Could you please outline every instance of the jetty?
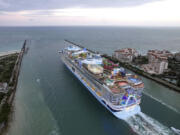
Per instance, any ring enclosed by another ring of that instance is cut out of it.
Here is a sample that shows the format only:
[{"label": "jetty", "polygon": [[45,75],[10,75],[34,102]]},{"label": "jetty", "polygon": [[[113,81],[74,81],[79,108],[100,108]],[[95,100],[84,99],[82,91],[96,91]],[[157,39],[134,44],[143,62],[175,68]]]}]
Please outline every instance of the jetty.
[{"label": "jetty", "polygon": [[[85,48],[85,47],[81,45],[71,41],[66,39],[64,39],[64,41],[74,45],[77,46],[81,48]],[[85,49],[89,51],[90,52],[95,53],[97,53],[87,48]]]},{"label": "jetty", "polygon": [[[10,79],[9,77],[9,82],[6,83],[8,84],[7,88],[6,93],[5,91],[2,101],[1,99],[0,108],[0,134],[4,133],[6,130],[8,126],[8,122],[9,122],[11,116],[13,100],[15,96],[16,88],[17,88],[18,80],[19,75],[22,62],[24,54],[27,52],[27,48],[26,45],[27,41],[25,40],[21,49],[20,52],[15,52],[18,53],[17,59],[16,59],[13,70],[12,71]],[[11,54],[8,53],[9,56],[11,56],[12,52]],[[3,55],[2,57],[4,57]]]}]

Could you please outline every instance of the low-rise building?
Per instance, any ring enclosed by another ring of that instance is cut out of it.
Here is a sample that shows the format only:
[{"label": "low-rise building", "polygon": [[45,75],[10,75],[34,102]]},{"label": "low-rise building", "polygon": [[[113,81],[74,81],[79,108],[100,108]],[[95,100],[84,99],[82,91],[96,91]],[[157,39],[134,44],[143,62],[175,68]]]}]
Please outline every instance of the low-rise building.
[{"label": "low-rise building", "polygon": [[114,57],[123,62],[129,62],[127,63],[132,62],[133,58],[137,57],[138,55],[138,53],[135,49],[131,48],[126,48],[122,49],[114,51],[113,57]]},{"label": "low-rise building", "polygon": [[173,57],[173,54],[167,50],[161,50],[163,51],[157,50],[149,50],[147,56],[148,54],[148,56],[149,63],[153,63],[153,62],[158,60],[156,59],[167,60],[168,58],[169,57]]},{"label": "low-rise building", "polygon": [[148,59],[149,63],[150,64],[142,65],[142,69],[146,72],[153,74],[161,74],[166,70],[168,69],[168,59],[169,57],[173,57],[173,54],[166,50],[161,51],[159,50],[149,50],[147,56],[148,54]]}]

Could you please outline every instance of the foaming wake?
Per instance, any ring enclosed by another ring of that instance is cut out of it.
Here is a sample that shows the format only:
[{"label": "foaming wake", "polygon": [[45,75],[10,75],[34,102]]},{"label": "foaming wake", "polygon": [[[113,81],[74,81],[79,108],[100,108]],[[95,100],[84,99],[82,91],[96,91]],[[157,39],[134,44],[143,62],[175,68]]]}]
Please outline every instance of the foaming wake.
[{"label": "foaming wake", "polygon": [[173,131],[169,128],[163,125],[154,119],[148,116],[141,112],[137,114],[133,116],[132,116],[125,121],[130,125],[134,132],[135,132],[140,135],[175,135]]},{"label": "foaming wake", "polygon": [[60,134],[57,129],[55,129],[51,131],[49,135],[60,135]]},{"label": "foaming wake", "polygon": [[48,135],[61,135],[59,128],[55,125],[54,124],[54,128],[52,130]]}]

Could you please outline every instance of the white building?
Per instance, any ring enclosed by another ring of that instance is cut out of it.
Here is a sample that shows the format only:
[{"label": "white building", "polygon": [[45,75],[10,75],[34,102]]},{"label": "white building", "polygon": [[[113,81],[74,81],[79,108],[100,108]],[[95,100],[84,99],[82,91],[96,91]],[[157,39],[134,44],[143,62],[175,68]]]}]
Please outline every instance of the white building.
[{"label": "white building", "polygon": [[114,57],[123,62],[132,62],[133,58],[138,56],[138,52],[134,49],[130,48],[123,48],[125,49],[116,50],[113,55]]},{"label": "white building", "polygon": [[172,53],[168,52],[170,51],[165,50],[161,51],[157,50],[149,50],[147,56],[148,54],[148,58],[149,64],[144,65],[143,64],[142,69],[145,71],[152,74],[152,73],[157,74],[161,74],[166,70],[168,69],[168,59],[169,57],[173,57]]}]

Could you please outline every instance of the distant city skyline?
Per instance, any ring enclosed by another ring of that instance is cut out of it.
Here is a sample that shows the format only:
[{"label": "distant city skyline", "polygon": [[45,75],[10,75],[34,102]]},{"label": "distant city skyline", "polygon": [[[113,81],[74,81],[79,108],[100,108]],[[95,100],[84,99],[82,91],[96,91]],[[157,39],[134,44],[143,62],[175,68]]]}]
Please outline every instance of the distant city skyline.
[{"label": "distant city skyline", "polygon": [[94,26],[98,25],[103,26],[180,26],[180,7],[179,9],[180,1],[178,0],[120,0],[112,2],[113,1],[99,0],[100,1],[93,0],[89,0],[85,1],[81,0],[70,0],[64,1],[54,0],[50,1],[48,0],[44,0],[40,1],[32,0],[27,1],[23,0],[16,1],[12,0],[7,1],[3,0],[0,0],[0,26],[62,26]]}]

